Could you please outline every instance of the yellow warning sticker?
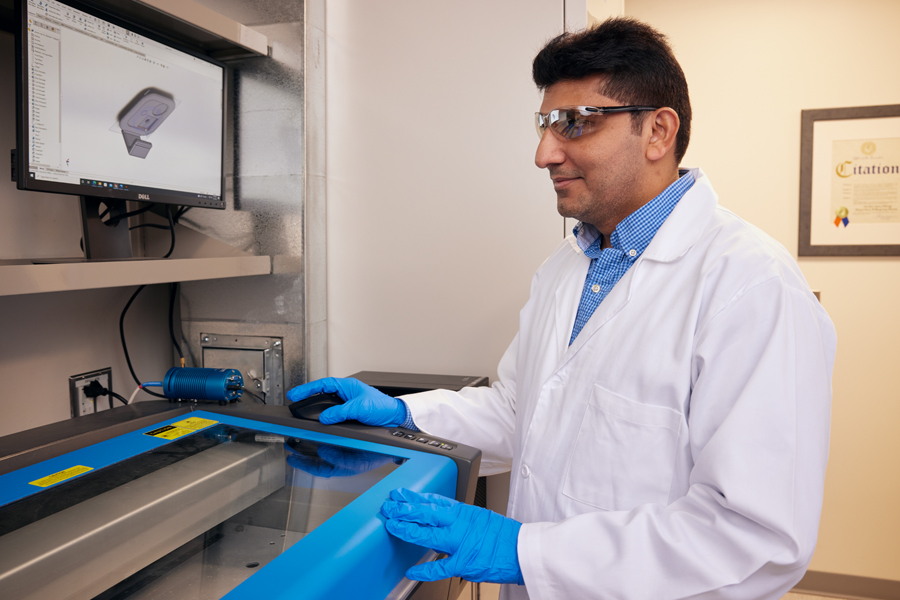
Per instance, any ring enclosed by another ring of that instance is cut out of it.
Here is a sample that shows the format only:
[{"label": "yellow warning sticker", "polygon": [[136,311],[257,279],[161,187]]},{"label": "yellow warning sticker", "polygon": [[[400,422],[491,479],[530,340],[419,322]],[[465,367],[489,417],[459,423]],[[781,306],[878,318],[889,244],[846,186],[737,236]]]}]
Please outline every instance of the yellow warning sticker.
[{"label": "yellow warning sticker", "polygon": [[94,469],[90,467],[78,465],[28,483],[28,484],[40,487],[45,488],[87,472]]},{"label": "yellow warning sticker", "polygon": [[218,423],[217,421],[195,417],[191,417],[189,418],[172,424],[175,426],[193,430],[199,430]]},{"label": "yellow warning sticker", "polygon": [[168,425],[143,433],[146,435],[167,440],[173,440],[178,438],[195,432],[195,430],[179,427],[172,425]]},{"label": "yellow warning sticker", "polygon": [[184,420],[143,433],[146,435],[167,440],[173,440],[184,436],[218,423],[217,421],[195,417],[191,417]]}]

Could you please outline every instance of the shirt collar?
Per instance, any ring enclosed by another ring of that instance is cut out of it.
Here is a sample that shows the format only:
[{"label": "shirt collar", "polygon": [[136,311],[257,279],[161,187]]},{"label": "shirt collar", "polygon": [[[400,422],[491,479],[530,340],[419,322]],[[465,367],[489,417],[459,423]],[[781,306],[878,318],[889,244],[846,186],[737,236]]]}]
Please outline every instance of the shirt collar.
[{"label": "shirt collar", "polygon": [[[691,171],[680,170],[678,179],[652,200],[633,212],[620,222],[610,236],[610,244],[613,248],[630,254],[634,258],[641,255],[652,240],[656,233],[679,201],[695,182]],[[573,231],[578,246],[589,258],[599,257],[602,236],[595,226],[588,223],[578,222]]]}]

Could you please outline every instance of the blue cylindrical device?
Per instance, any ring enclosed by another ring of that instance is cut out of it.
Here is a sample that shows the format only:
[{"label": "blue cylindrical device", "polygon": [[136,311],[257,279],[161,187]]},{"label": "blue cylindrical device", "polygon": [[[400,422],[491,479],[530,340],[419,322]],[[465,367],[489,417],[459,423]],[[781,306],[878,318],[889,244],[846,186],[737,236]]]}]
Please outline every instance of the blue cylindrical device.
[{"label": "blue cylindrical device", "polygon": [[239,400],[243,391],[243,379],[241,373],[235,369],[196,368],[175,367],[168,370],[163,381],[163,393],[167,398],[176,399],[185,399],[210,400],[223,402]]}]

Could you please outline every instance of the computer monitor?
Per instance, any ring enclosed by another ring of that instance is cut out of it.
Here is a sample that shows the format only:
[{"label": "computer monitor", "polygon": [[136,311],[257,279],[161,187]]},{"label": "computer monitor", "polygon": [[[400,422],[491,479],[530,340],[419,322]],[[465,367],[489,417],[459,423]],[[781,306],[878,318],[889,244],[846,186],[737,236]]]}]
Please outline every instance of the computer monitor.
[{"label": "computer monitor", "polygon": [[224,152],[225,67],[221,63],[168,41],[97,6],[71,0],[20,0],[17,4],[20,28],[17,39],[17,137],[16,169],[18,189],[77,195],[90,199],[88,210],[102,200],[108,205],[127,200],[224,209]]}]

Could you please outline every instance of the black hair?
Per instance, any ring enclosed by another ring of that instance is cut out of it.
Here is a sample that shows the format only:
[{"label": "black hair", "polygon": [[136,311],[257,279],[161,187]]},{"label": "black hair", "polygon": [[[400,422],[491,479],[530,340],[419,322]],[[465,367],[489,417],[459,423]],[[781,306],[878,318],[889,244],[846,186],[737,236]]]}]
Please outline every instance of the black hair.
[{"label": "black hair", "polygon": [[[681,121],[676,137],[675,152],[676,163],[680,163],[687,149],[690,136],[691,108],[686,78],[664,35],[653,28],[633,18],[618,17],[607,20],[596,26],[577,33],[564,33],[549,41],[535,58],[533,64],[533,80],[541,91],[560,81],[576,80],[598,74],[605,75],[599,93],[628,105],[641,105],[673,108]],[[645,113],[637,112],[632,115],[634,131],[639,132]]]}]

